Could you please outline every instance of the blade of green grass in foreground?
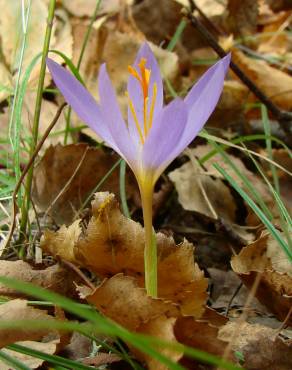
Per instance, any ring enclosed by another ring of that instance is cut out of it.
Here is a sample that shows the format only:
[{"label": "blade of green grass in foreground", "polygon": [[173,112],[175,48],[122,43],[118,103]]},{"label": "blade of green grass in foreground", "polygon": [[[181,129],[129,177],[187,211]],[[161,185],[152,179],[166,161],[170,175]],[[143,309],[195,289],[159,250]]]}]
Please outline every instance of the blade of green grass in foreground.
[{"label": "blade of green grass in foreground", "polygon": [[80,370],[92,370],[92,367],[88,366],[85,365],[79,362],[60,357],[61,356],[54,355],[50,355],[40,351],[32,349],[22,345],[17,344],[13,344],[6,347],[7,348],[14,351],[27,355],[41,359],[50,363],[51,364],[65,366],[66,368]]},{"label": "blade of green grass in foreground", "polygon": [[126,162],[123,160],[121,160],[120,165],[119,184],[120,190],[120,194],[122,209],[124,214],[127,218],[131,218],[127,202],[126,185]]},{"label": "blade of green grass in foreground", "polygon": [[178,370],[185,369],[180,365],[175,363],[157,351],[156,348],[168,348],[174,351],[182,352],[189,357],[229,370],[238,370],[242,368],[225,361],[215,356],[196,349],[191,348],[180,344],[171,343],[152,337],[130,332],[124,328],[102,316],[97,312],[77,304],[72,300],[26,282],[17,281],[17,280],[1,276],[0,282],[7,286],[19,291],[30,296],[34,296],[39,299],[53,302],[65,310],[89,322],[81,324],[74,322],[47,321],[25,320],[14,321],[9,323],[0,321],[0,327],[21,327],[26,326],[35,328],[39,325],[45,328],[54,328],[73,331],[77,331],[88,334],[94,332],[102,333],[114,337],[118,337],[145,353],[166,365],[169,369]]},{"label": "blade of green grass in foreground", "polygon": [[274,238],[282,248],[286,254],[289,260],[292,262],[292,252],[284,239],[283,239],[278,231],[271,222],[262,211],[255,203],[247,194],[244,190],[240,188],[240,187],[232,177],[228,175],[226,171],[220,166],[217,164],[212,165],[217,169],[232,186],[242,197],[252,209],[269,231]]},{"label": "blade of green grass in foreground", "polygon": [[[261,114],[265,133],[267,137],[266,142],[266,147],[268,155],[271,160],[273,160],[273,156],[272,145],[270,138],[271,132],[270,123],[266,106],[263,104],[261,104]],[[274,183],[274,186],[277,193],[280,194],[280,187],[277,172],[277,171],[275,167],[271,162],[270,167]]]},{"label": "blade of green grass in foreground", "polygon": [[31,368],[30,368],[18,360],[6,353],[2,350],[0,350],[0,360],[1,360],[9,366],[12,366],[12,369],[15,370],[31,370]]}]

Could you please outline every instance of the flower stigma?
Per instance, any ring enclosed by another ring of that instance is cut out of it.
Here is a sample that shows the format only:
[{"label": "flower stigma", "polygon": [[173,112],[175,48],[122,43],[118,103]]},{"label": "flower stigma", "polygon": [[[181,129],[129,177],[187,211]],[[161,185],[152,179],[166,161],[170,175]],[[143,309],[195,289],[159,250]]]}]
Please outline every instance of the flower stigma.
[{"label": "flower stigma", "polygon": [[142,57],[138,65],[139,71],[130,65],[128,66],[128,70],[131,75],[139,82],[143,95],[143,132],[142,127],[138,119],[136,111],[133,102],[130,97],[128,91],[125,91],[129,101],[129,108],[135,123],[139,136],[141,144],[143,145],[148,134],[152,126],[155,105],[157,94],[157,84],[155,81],[153,84],[152,97],[150,107],[148,110],[149,101],[149,97],[151,70],[145,67],[146,63],[146,59]]}]

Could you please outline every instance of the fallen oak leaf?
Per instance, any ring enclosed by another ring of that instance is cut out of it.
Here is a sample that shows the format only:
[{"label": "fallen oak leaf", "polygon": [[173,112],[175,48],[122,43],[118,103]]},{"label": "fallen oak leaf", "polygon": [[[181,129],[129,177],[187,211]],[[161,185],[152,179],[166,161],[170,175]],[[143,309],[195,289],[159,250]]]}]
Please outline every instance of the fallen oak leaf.
[{"label": "fallen oak leaf", "polygon": [[[126,276],[122,274],[118,274],[105,280],[97,287],[95,291],[85,297],[86,300],[97,308],[103,314],[129,330],[149,335],[172,342],[177,342],[175,338],[173,330],[176,319],[180,314],[179,306],[169,301],[158,298],[153,298],[147,295],[145,289],[138,286],[137,280],[133,277]],[[166,370],[166,366],[150,356],[139,351],[131,346],[131,350],[140,361],[145,361],[149,369],[156,370]],[[183,355],[179,352],[161,348],[158,351],[174,361],[178,361]]]},{"label": "fallen oak leaf", "polygon": [[[72,296],[76,295],[73,280],[79,281],[76,275],[58,264],[42,269],[33,269],[31,265],[21,260],[15,261],[0,260],[0,267],[1,275],[23,281],[29,282],[39,286],[67,296]],[[0,283],[0,295],[5,296],[21,296],[21,294],[13,289],[6,286]]]},{"label": "fallen oak leaf", "polygon": [[138,286],[136,279],[122,274],[117,274],[110,278],[105,280],[98,286],[94,292],[85,297],[87,301],[95,306],[101,312],[106,316],[112,319],[132,331],[139,331],[140,327],[149,321],[154,319],[162,315],[166,315],[168,317],[177,317],[179,314],[179,307],[171,302],[159,298],[154,299],[147,295],[145,289]]},{"label": "fallen oak leaf", "polygon": [[[112,276],[121,272],[127,275],[136,277],[140,287],[144,287],[144,230],[140,224],[125,217],[120,211],[113,194],[105,193],[97,193],[92,205],[92,211],[93,215],[83,236],[78,221],[67,228],[63,226],[58,232],[46,231],[41,240],[41,248],[48,253],[86,268],[102,277]],[[179,304],[181,311],[184,315],[192,315],[199,317],[203,314],[206,296],[207,281],[203,273],[195,263],[193,258],[194,246],[186,241],[177,246],[173,239],[158,232],[156,236],[158,251],[158,297]]]},{"label": "fallen oak leaf", "polygon": [[[271,235],[267,234],[262,234],[260,238],[243,248],[240,253],[232,258],[231,263],[232,268],[240,277],[247,287],[251,287],[258,273],[260,276],[260,282],[257,290],[256,295],[260,302],[270,309],[280,320],[285,320],[291,308],[292,294],[292,266],[285,253]],[[292,323],[291,314],[288,318],[288,324]]]}]

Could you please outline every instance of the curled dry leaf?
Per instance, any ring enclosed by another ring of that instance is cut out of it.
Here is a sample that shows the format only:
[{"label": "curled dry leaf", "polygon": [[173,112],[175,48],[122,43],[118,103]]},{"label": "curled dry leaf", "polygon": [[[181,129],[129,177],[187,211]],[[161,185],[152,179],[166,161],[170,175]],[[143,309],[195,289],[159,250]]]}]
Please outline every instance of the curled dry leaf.
[{"label": "curled dry leaf", "polygon": [[[292,295],[292,266],[286,255],[277,242],[269,234],[265,234],[254,242],[243,248],[239,254],[232,258],[231,264],[233,269],[241,278],[248,287],[252,286],[256,275],[261,273],[261,279],[257,290],[256,297],[274,313],[280,320],[284,320],[287,316],[291,307]],[[292,319],[290,315],[287,322],[292,323]]]},{"label": "curled dry leaf", "polygon": [[86,297],[86,300],[95,306],[106,316],[114,320],[123,326],[133,331],[139,331],[140,327],[149,321],[154,319],[162,315],[166,315],[168,317],[177,317],[179,314],[179,310],[178,306],[168,301],[168,302],[162,299],[154,299],[147,295],[145,289],[138,286],[136,279],[122,274],[117,274],[109,279],[105,280],[92,294]]},{"label": "curled dry leaf", "polygon": [[[73,220],[87,198],[98,184],[118,160],[118,156],[109,154],[105,152],[101,148],[97,149],[84,144],[74,144],[63,146],[59,144],[56,146],[50,146],[42,159],[35,169],[34,174],[32,195],[34,202],[41,211],[45,212],[49,209],[49,213],[58,224],[70,224]],[[119,195],[119,169],[117,168],[100,188],[105,188]],[[136,190],[136,183],[130,173],[126,178],[127,193],[130,198]]]},{"label": "curled dry leaf", "polygon": [[232,350],[240,352],[243,354],[244,361],[243,365],[245,369],[250,370],[266,369],[269,370],[287,370],[291,369],[292,365],[291,351],[292,341],[281,339],[278,330],[272,329],[262,325],[236,322],[232,322],[230,321],[219,330],[218,338],[223,341],[230,342]]},{"label": "curled dry leaf", "polygon": [[[15,299],[7,302],[0,305],[0,314],[1,322],[8,321],[10,322],[16,320],[49,320],[54,319],[44,311],[28,306],[27,301],[19,299]],[[47,329],[26,328],[20,329],[15,329],[5,328],[0,330],[0,346],[1,348],[13,343],[20,341],[33,340],[40,340],[51,332]]]},{"label": "curled dry leaf", "polygon": [[265,61],[261,60],[257,60],[249,58],[242,53],[238,50],[234,49],[232,52],[232,56],[233,60],[262,91],[276,104],[281,108],[287,110],[292,110],[292,93],[291,89],[292,83],[292,77],[284,72],[277,69],[271,66]]},{"label": "curled dry leaf", "polygon": [[[180,314],[178,305],[162,299],[154,299],[146,294],[145,289],[138,286],[137,280],[133,277],[126,276],[122,274],[117,274],[109,279],[105,280],[95,291],[86,297],[86,300],[95,306],[103,314],[129,330],[149,335],[172,342],[176,342],[173,330],[176,319]],[[147,363],[149,369],[156,370],[165,370],[165,366],[158,361],[132,347],[131,349],[138,359]],[[181,358],[182,354],[168,349],[161,349],[160,352],[175,361],[177,361]]]},{"label": "curled dry leaf", "polygon": [[[83,236],[77,222],[66,229],[64,225],[58,232],[46,231],[41,241],[41,246],[46,252],[67,260],[69,255],[70,261],[88,269],[102,277],[112,276],[121,272],[137,278],[140,286],[144,287],[144,231],[140,224],[129,219],[122,215],[113,194],[106,192],[97,194],[92,204],[92,217]],[[180,305],[181,312],[186,315],[201,316],[206,298],[207,281],[197,265],[193,260],[194,246],[186,241],[177,246],[173,239],[159,233],[156,235],[158,250],[158,277],[159,297],[169,300]],[[70,241],[66,246],[66,240]]]},{"label": "curled dry leaf", "polygon": [[[27,263],[21,260],[15,261],[0,260],[0,265],[1,275],[13,278],[22,281],[28,282],[64,295],[70,296],[74,295],[75,287],[74,289],[73,280],[78,280],[76,275],[57,264],[54,265],[41,270],[39,269],[34,269]],[[5,296],[20,296],[21,294],[11,288],[9,288],[2,284],[0,284],[0,295]]]}]

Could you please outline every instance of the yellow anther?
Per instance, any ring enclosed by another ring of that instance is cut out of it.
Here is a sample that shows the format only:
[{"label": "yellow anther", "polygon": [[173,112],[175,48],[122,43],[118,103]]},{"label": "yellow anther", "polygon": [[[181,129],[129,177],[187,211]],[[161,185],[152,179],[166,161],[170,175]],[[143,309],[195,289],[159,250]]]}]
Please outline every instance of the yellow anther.
[{"label": "yellow anther", "polygon": [[135,69],[130,65],[129,64],[128,69],[129,73],[134,77],[141,83],[142,83],[142,82],[141,78],[136,70],[137,69]]},{"label": "yellow anther", "polygon": [[148,131],[150,130],[152,126],[154,110],[157,94],[157,85],[155,82],[153,85],[153,92],[151,104],[149,117],[148,128],[149,126]]},{"label": "yellow anther", "polygon": [[137,129],[140,139],[142,145],[144,144],[144,140],[140,125],[138,120],[134,106],[132,101],[129,95],[128,91],[126,91],[126,95],[128,98],[129,104],[129,108],[131,112]]}]

